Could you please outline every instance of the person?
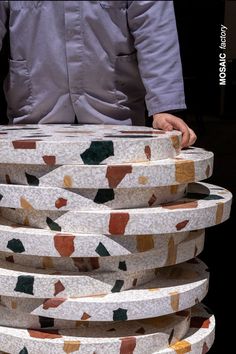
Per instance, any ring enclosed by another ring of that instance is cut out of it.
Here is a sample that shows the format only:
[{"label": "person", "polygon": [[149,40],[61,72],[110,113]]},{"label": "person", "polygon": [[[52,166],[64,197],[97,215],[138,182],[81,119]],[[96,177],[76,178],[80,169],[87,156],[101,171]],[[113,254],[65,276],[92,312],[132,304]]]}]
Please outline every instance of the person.
[{"label": "person", "polygon": [[186,109],[180,56],[173,1],[155,1],[0,1],[0,47],[5,34],[9,34],[9,72],[4,83],[4,91],[8,107],[7,112],[10,124],[63,123],[77,123],[145,125],[145,108],[149,116],[153,116],[153,127],[165,130],[177,129],[183,133],[183,147],[193,144],[197,138],[194,132],[181,118],[174,115],[178,110]]}]

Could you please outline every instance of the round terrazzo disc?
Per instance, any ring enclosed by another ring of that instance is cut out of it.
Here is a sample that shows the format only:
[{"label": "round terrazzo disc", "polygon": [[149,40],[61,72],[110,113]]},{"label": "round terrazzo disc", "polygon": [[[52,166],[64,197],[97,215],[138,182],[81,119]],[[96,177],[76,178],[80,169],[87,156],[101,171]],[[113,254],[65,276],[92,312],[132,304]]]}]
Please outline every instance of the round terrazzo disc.
[{"label": "round terrazzo disc", "polygon": [[[213,169],[213,153],[200,148],[189,148],[181,151],[178,157],[139,163],[98,165],[72,165],[72,164],[61,166],[26,165],[2,164],[0,171],[0,183],[37,186],[48,186],[65,188],[112,189],[142,188],[162,186],[167,186],[183,184],[203,180],[211,176]],[[175,192],[173,186],[171,191]]]},{"label": "round terrazzo disc", "polygon": [[162,203],[171,202],[183,197],[187,188],[187,184],[183,184],[176,186],[168,186],[152,188],[114,189],[79,189],[67,190],[55,187],[43,187],[15,185],[8,185],[0,184],[0,207],[21,208],[29,210],[57,210],[66,211],[70,210],[113,209],[126,208],[147,207],[156,206]]},{"label": "round terrazzo disc", "polygon": [[201,304],[200,304],[192,308],[192,313],[191,317],[190,328],[186,336],[180,341],[174,344],[171,344],[168,348],[158,351],[153,354],[171,354],[182,353],[199,354],[203,354],[207,353],[210,349],[214,341],[215,333],[215,319],[213,315],[209,313],[207,309]]},{"label": "round terrazzo disc", "polygon": [[164,315],[183,310],[192,306],[203,299],[207,292],[208,288],[208,271],[205,264],[195,259],[182,264],[159,269],[156,273],[156,279],[134,289],[112,294],[100,294],[93,296],[70,298],[60,297],[48,299],[33,299],[29,298],[17,297],[1,296],[1,303],[9,308],[14,309],[17,313],[18,311],[40,316],[62,319],[76,320],[105,321],[119,321],[149,318]]},{"label": "round terrazzo disc", "polygon": [[181,142],[181,132],[177,131],[166,132],[145,127],[128,126],[96,125],[80,125],[72,126],[67,124],[53,125],[30,125],[0,126],[0,163],[14,163],[21,164],[23,160],[25,164],[55,165],[62,164],[78,164],[93,165],[113,163],[120,163],[149,161],[169,158],[174,156],[179,153]]},{"label": "round terrazzo disc", "polygon": [[58,297],[71,297],[90,296],[98,294],[103,294],[119,292],[147,283],[155,278],[155,270],[153,269],[131,272],[86,272],[78,275],[73,272],[64,271],[61,273],[52,269],[36,269],[32,267],[27,267],[9,262],[0,260],[0,283],[1,295],[14,297],[14,296],[35,298]]},{"label": "round terrazzo disc", "polygon": [[[37,268],[52,268],[60,270],[92,270],[96,268],[100,271],[135,270],[139,270],[165,266],[183,262],[194,257],[201,252],[204,245],[204,230],[198,230],[168,234],[148,235],[111,236],[96,234],[71,234],[20,226],[0,217],[0,258],[14,263],[34,266]],[[35,257],[27,257],[33,255]],[[68,257],[72,257],[71,261]]]},{"label": "round terrazzo disc", "polygon": [[[96,349],[96,353],[107,353],[111,354],[130,353],[130,348],[135,349],[135,353],[139,354],[152,353],[156,350],[166,348],[170,343],[174,344],[185,336],[189,328],[191,314],[190,310],[183,311],[175,314],[143,320],[124,322],[107,322],[103,323],[79,322],[66,321],[74,324],[72,328],[63,328],[55,327],[55,325],[62,325],[67,322],[63,321],[51,319],[54,325],[52,330],[40,327],[50,325],[50,320],[24,314],[20,314],[16,320],[13,312],[0,307],[1,322],[5,324],[0,326],[0,345],[2,349],[15,353],[19,353],[24,347],[28,354],[49,353],[75,353],[92,354]],[[20,325],[20,328],[12,328],[12,326],[17,327]],[[20,318],[22,322],[19,322]]]},{"label": "round terrazzo disc", "polygon": [[79,229],[81,233],[98,233],[112,235],[125,235],[163,233],[168,233],[182,231],[195,230],[215,225],[224,221],[229,217],[232,198],[232,194],[227,190],[217,186],[204,183],[193,183],[188,186],[186,197],[174,202],[163,204],[157,207],[149,208],[123,209],[112,211],[106,210],[72,211],[39,211],[28,209],[19,209],[1,208],[1,213],[3,217],[18,223],[34,227],[49,229],[54,231],[75,232]]},{"label": "round terrazzo disc", "polygon": [[[150,269],[173,265],[186,261],[195,257],[203,250],[204,244],[204,230],[193,231],[180,233],[160,235],[150,235],[130,236],[124,240],[123,236],[113,237],[114,240],[109,239],[109,241],[115,241],[108,246],[113,246],[111,253],[116,253],[118,246],[125,251],[123,247],[127,247],[126,250],[127,254],[120,256],[102,256],[109,253],[105,245],[98,242],[94,248],[94,252],[97,252],[97,257],[55,257],[55,252],[58,256],[58,250],[64,255],[67,251],[72,248],[73,243],[69,237],[68,244],[65,242],[59,243],[60,236],[56,235],[57,244],[51,240],[50,235],[45,239],[45,244],[43,248],[38,249],[37,239],[35,245],[31,248],[27,241],[17,238],[11,238],[6,242],[6,237],[2,240],[2,233],[0,229],[1,247],[7,246],[8,251],[12,250],[13,252],[0,252],[0,258],[9,262],[26,266],[44,269],[52,269],[62,271],[72,271],[76,272],[95,271],[99,272],[104,271],[140,271],[146,269]],[[29,253],[36,253],[40,251],[44,254],[44,249],[52,246],[51,252],[54,257],[44,256],[35,256],[26,255],[27,247]],[[88,239],[95,238],[97,235],[87,235],[85,240],[87,248],[89,243]],[[81,251],[80,246],[82,242],[78,242],[77,247],[74,253]],[[38,239],[40,239],[39,246],[44,242],[38,234]],[[85,255],[88,256],[88,253],[85,248]],[[55,246],[61,247],[56,250]],[[130,250],[135,253],[129,254]],[[26,247],[23,252],[24,243]],[[17,253],[19,251],[24,253]]]}]

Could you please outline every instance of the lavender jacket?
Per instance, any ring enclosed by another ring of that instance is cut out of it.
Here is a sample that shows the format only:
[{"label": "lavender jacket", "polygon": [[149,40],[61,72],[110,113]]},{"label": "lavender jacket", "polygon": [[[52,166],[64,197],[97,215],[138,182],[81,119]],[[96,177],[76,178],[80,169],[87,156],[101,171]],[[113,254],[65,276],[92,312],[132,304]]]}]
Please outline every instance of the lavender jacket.
[{"label": "lavender jacket", "polygon": [[0,1],[0,48],[4,37],[8,30],[10,41],[9,64],[9,73],[4,83],[4,89],[8,105],[8,116],[11,123],[73,123],[76,116],[79,123],[131,124],[144,125],[146,103],[149,115],[159,112],[185,108],[185,104],[179,47],[173,5],[172,1],[158,1]]}]

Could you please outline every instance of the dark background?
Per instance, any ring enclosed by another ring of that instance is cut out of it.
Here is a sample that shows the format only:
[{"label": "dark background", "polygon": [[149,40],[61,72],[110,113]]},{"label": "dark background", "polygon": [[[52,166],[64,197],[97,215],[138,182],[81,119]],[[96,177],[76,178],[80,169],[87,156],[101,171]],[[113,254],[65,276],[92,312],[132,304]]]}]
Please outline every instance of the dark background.
[{"label": "dark background", "polygon": [[[175,0],[176,19],[178,28],[186,95],[187,111],[178,113],[198,134],[197,146],[203,147],[214,152],[215,156],[214,174],[207,182],[214,183],[227,188],[236,194],[236,162],[235,158],[236,144],[236,114],[235,110],[236,92],[236,54],[234,60],[234,52],[236,52],[236,30],[235,25],[236,1],[228,0],[223,1],[219,0],[212,1],[206,0]],[[207,229],[205,250],[200,257],[208,264],[211,273],[209,293],[204,302],[210,307],[216,316],[217,323],[215,344],[209,353],[225,354],[231,352],[234,345],[233,340],[229,333],[229,323],[235,315],[234,306],[234,296],[233,291],[235,250],[233,244],[236,212],[234,202],[230,220],[220,225]],[[218,80],[220,31],[220,24],[224,24],[228,27],[227,36],[227,47],[228,51],[227,68],[227,86],[219,86]],[[7,71],[7,37],[0,57],[0,80],[2,80]],[[0,91],[0,108],[1,124],[6,123],[6,106],[3,95]],[[229,276],[233,279],[231,285],[227,280]]]},{"label": "dark background", "polygon": [[[175,0],[176,17],[179,36],[185,86],[186,100],[188,110],[182,115],[189,125],[194,128],[198,135],[197,146],[213,151],[215,156],[213,176],[207,182],[217,184],[228,189],[236,196],[236,162],[235,158],[236,146],[236,113],[235,109],[236,95],[236,54],[236,1],[207,1],[195,0],[183,1]],[[235,315],[234,305],[235,297],[232,290],[234,279],[234,263],[235,253],[233,245],[234,230],[236,227],[235,216],[236,218],[235,203],[233,203],[230,220],[222,224],[206,229],[206,242],[204,251],[200,257],[209,266],[210,274],[210,285],[208,294],[204,301],[212,310],[216,317],[217,324],[216,329],[216,339],[210,353],[229,354],[234,346],[231,341],[233,337],[230,333],[229,324]],[[219,86],[219,59],[220,27],[222,23],[228,27],[227,34],[227,86]],[[230,283],[227,279],[232,279]]]}]

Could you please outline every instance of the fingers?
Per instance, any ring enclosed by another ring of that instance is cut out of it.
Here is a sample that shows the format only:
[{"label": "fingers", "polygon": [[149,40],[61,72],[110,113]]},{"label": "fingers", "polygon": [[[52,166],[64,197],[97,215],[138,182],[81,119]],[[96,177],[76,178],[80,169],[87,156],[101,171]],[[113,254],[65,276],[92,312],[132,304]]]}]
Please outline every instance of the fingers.
[{"label": "fingers", "polygon": [[189,146],[194,144],[196,142],[197,138],[197,137],[194,131],[190,128],[189,127],[190,136],[188,146],[189,144]]},{"label": "fingers", "polygon": [[173,120],[171,117],[172,124],[174,129],[178,130],[182,132],[182,141],[181,148],[189,146],[190,136],[190,132],[189,128],[185,122],[181,119],[176,117],[173,117]]},{"label": "fingers", "polygon": [[182,133],[182,141],[181,146],[182,148],[187,147],[192,145],[196,142],[197,138],[197,137],[194,131],[190,128],[188,126],[185,122],[180,119],[180,121],[176,121],[173,125],[174,129],[180,130]]},{"label": "fingers", "polygon": [[182,127],[179,129],[177,130],[180,130],[182,133],[182,140],[181,147],[183,148],[189,146],[190,136],[190,132],[188,126],[186,125],[187,126]]},{"label": "fingers", "polygon": [[158,113],[153,116],[153,128],[165,130],[163,131],[170,131],[174,129],[178,130],[182,132],[182,142],[181,147],[187,147],[194,144],[197,138],[197,137],[194,131],[190,128],[188,126],[182,119],[171,114],[165,113]]}]

